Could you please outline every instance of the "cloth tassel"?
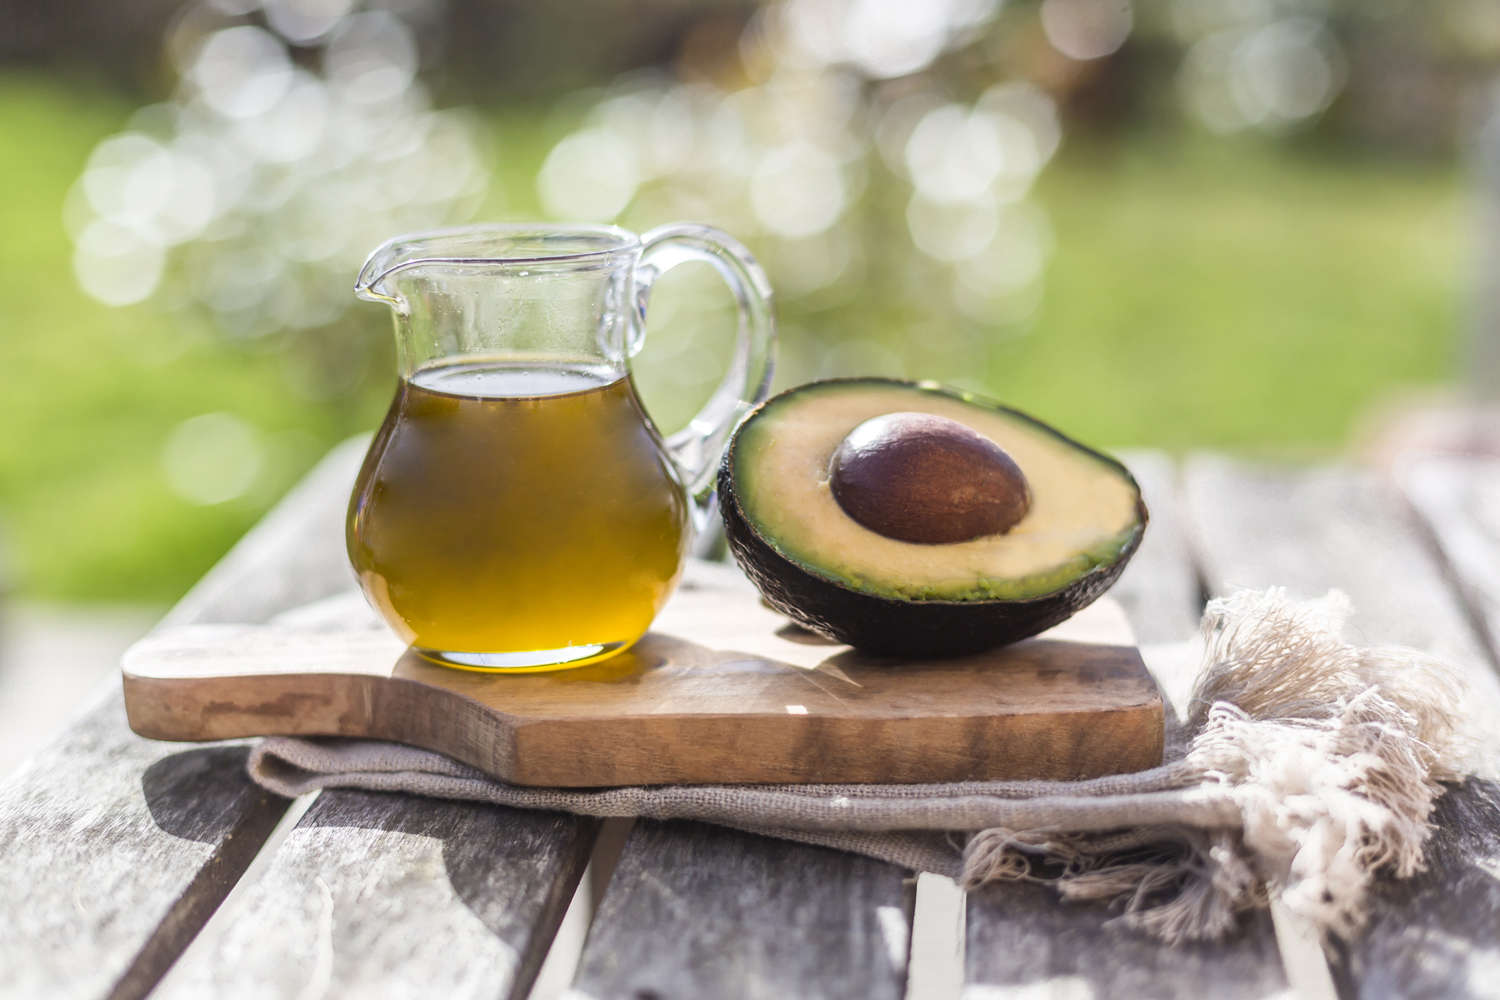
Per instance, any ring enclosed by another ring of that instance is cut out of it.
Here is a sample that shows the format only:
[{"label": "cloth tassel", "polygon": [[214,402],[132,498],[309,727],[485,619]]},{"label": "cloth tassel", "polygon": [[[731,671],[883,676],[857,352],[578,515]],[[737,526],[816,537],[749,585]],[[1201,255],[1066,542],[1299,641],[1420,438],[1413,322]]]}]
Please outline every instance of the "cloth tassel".
[{"label": "cloth tassel", "polygon": [[1281,589],[1242,592],[1209,603],[1203,622],[1205,656],[1187,719],[1188,746],[1180,766],[1183,783],[1220,788],[1239,806],[1241,829],[1147,826],[1104,834],[994,828],[973,833],[965,846],[961,882],[969,890],[989,882],[1021,880],[1052,884],[1064,899],[1111,899],[1122,913],[1114,922],[1172,942],[1220,939],[1235,927],[1242,910],[1265,906],[1273,894],[1324,932],[1347,937],[1362,925],[1368,888],[1378,873],[1406,878],[1423,868],[1423,849],[1432,829],[1427,817],[1468,749],[1457,735],[1465,684],[1455,668],[1419,650],[1353,647],[1340,637],[1353,608],[1337,591],[1316,602],[1292,603]]}]

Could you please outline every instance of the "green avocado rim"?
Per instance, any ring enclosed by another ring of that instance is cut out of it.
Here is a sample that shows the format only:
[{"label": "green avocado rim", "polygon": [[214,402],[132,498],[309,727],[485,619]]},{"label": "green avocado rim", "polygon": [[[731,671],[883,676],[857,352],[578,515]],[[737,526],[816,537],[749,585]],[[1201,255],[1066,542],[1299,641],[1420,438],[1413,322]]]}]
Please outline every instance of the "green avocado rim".
[{"label": "green avocado rim", "polygon": [[[735,501],[747,525],[772,549],[810,574],[862,593],[911,602],[965,603],[1030,600],[1056,593],[1100,568],[1114,565],[1144,528],[1139,515],[1134,525],[1117,535],[1106,538],[1047,571],[1018,578],[980,578],[961,586],[916,585],[872,580],[860,575],[834,572],[766,534],[743,500],[737,484]],[[740,464],[742,442],[749,446],[743,451],[755,451],[762,423],[794,399],[809,393],[846,391],[875,386],[953,398],[1030,425],[1119,472],[1133,486],[1139,504],[1139,486],[1122,463],[1072,439],[1035,418],[987,398],[931,382],[917,382],[888,378],[865,377],[822,380],[788,389],[766,401],[743,421],[731,441],[731,463],[736,483],[747,481]]]}]

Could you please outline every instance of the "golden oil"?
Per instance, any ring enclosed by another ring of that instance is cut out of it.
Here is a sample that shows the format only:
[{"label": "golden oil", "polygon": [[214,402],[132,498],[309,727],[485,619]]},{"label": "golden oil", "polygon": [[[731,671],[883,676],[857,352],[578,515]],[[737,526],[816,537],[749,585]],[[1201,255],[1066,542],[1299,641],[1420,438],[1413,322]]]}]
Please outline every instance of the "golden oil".
[{"label": "golden oil", "polygon": [[368,597],[398,632],[432,660],[470,669],[545,670],[591,663],[627,647],[643,634],[676,585],[687,543],[687,501],[629,378],[598,365],[483,362],[428,367],[401,381],[388,415],[374,439],[350,503],[346,540],[351,560]]}]

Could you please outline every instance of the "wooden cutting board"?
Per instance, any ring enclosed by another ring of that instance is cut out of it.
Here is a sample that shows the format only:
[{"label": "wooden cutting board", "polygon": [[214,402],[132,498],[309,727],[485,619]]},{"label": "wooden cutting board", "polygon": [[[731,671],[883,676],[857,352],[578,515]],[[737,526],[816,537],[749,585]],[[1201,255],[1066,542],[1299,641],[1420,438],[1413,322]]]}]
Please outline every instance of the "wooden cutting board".
[{"label": "wooden cutting board", "polygon": [[467,672],[434,665],[409,652],[371,613],[356,592],[290,613],[266,625],[201,625],[162,629],[133,646],[123,660],[125,699],[131,727],[143,737],[203,741],[266,735],[331,735],[388,739],[436,750],[515,784],[570,787],[695,783],[935,782],[1006,779],[1077,779],[1145,769],[1162,763],[1164,706],[1118,607],[1106,598],[1043,637],[975,656],[931,661],[903,661],[867,656],[804,631],[766,607],[735,571],[697,564],[647,636],[628,652],[598,664],[556,673],[507,675]]}]

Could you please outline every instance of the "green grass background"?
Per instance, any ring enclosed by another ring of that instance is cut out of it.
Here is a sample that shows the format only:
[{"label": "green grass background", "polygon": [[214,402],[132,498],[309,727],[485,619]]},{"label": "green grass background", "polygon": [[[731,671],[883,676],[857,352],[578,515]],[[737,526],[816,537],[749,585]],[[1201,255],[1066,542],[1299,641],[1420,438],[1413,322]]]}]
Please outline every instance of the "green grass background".
[{"label": "green grass background", "polygon": [[1343,446],[1361,414],[1394,392],[1443,381],[1455,372],[1466,262],[1459,211],[1461,187],[1455,171],[1318,155],[1249,141],[1201,139],[1142,143],[1111,155],[1074,148],[1043,176],[1039,194],[1058,235],[1039,324],[1008,351],[1008,363],[991,371],[990,388],[1016,405],[1047,413],[1085,438],[1109,445],[1155,445],[1177,450],[1200,447],[1319,453]]},{"label": "green grass background", "polygon": [[[1213,447],[1274,454],[1323,455],[1343,447],[1360,415],[1392,394],[1454,378],[1466,262],[1460,178],[1451,166],[1403,164],[1268,142],[1168,135],[1099,146],[1073,141],[1046,171],[1036,192],[1056,231],[1042,308],[1028,333],[991,348],[982,383],[989,392],[1100,446]],[[33,597],[165,601],[180,595],[331,443],[377,422],[391,382],[381,375],[353,399],[312,403],[290,390],[280,358],[237,350],[152,305],[114,309],[92,302],[74,283],[62,217],[64,198],[97,141],[120,128],[133,109],[108,91],[53,77],[0,76],[0,299],[0,518],[6,549],[3,562],[16,589]],[[273,468],[253,495],[212,507],[196,507],[170,493],[161,470],[161,446],[182,419],[212,411],[232,411],[261,429],[272,446]],[[501,171],[486,213],[515,215],[533,210],[528,181],[552,141],[540,115],[511,114],[490,119]],[[889,343],[904,335],[894,320],[870,335]],[[800,319],[794,330],[816,329],[816,320]]]}]

